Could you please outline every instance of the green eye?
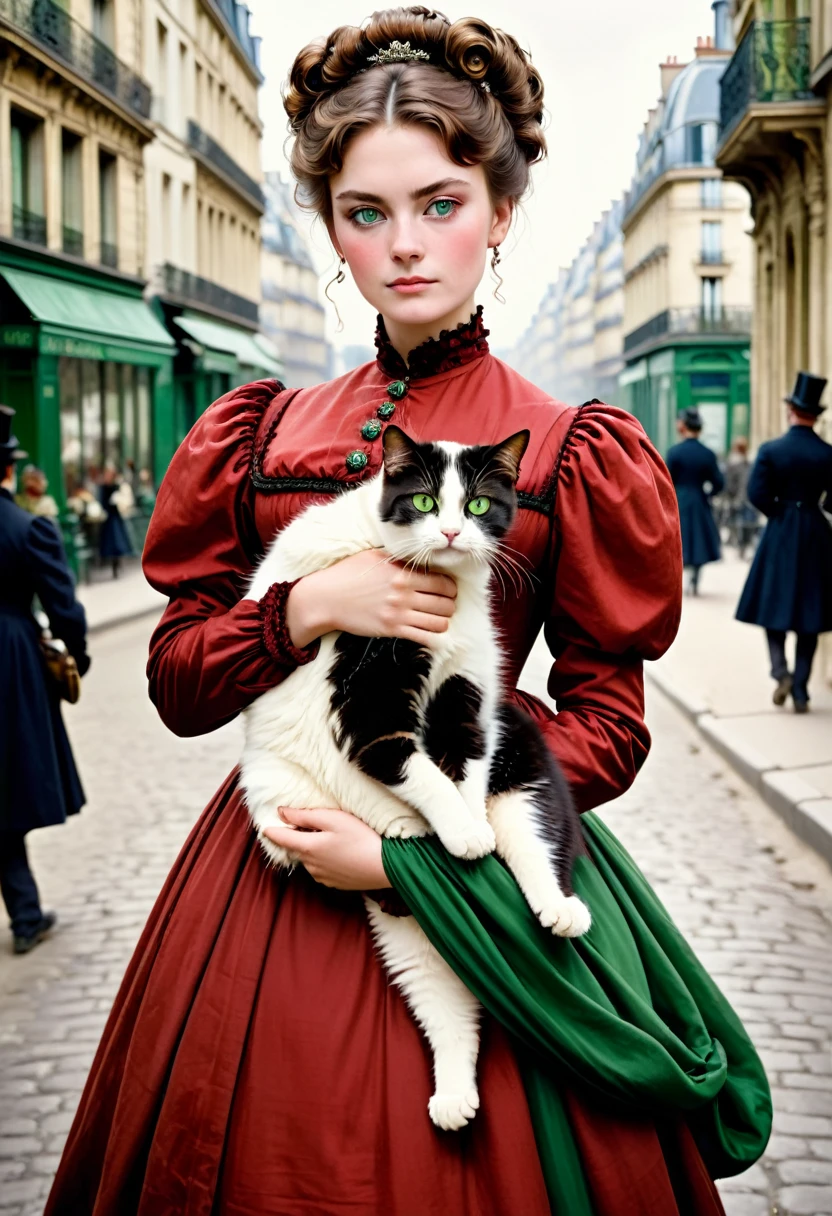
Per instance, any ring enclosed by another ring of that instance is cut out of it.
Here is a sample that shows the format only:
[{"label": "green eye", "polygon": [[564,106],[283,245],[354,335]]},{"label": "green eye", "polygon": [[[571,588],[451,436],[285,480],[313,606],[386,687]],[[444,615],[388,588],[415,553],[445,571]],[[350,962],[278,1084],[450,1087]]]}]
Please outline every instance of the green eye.
[{"label": "green eye", "polygon": [[376,223],[380,218],[381,214],[378,209],[370,207],[363,207],[354,213],[352,217],[354,221],[360,225],[367,226]]},{"label": "green eye", "polygon": [[420,493],[413,495],[412,499],[413,503],[417,510],[423,513],[429,513],[435,508],[435,500],[427,494]]},{"label": "green eye", "polygon": [[439,199],[430,204],[428,210],[434,208],[434,214],[442,218],[449,216],[454,211],[457,206],[456,201],[449,199]]},{"label": "green eye", "polygon": [[491,506],[491,500],[487,497],[481,496],[468,501],[467,508],[472,515],[481,516],[487,513]]}]

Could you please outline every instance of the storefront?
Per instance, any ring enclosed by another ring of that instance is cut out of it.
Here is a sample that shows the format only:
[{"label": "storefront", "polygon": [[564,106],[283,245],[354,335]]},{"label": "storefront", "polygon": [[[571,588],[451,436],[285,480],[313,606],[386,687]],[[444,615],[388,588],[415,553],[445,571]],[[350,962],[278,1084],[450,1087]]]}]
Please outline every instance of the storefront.
[{"label": "storefront", "polygon": [[137,483],[141,477],[151,493],[165,472],[175,446],[172,403],[174,341],[143,300],[141,283],[125,276],[108,275],[86,267],[77,269],[46,255],[22,255],[16,250],[0,248],[0,399],[17,410],[16,431],[33,462],[44,469],[61,512],[71,557],[76,541],[66,503],[82,492],[91,495],[108,466],[119,476]]}]

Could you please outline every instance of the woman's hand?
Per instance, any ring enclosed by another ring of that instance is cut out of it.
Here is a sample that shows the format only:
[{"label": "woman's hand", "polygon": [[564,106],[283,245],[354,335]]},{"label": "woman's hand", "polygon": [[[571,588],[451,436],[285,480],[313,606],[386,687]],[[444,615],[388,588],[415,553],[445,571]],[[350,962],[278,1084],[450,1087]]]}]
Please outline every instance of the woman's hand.
[{"label": "woman's hand", "polygon": [[295,647],[303,647],[324,634],[336,630],[367,637],[400,637],[430,647],[447,628],[454,611],[457,591],[454,579],[445,574],[417,572],[397,564],[382,550],[369,550],[347,558],[326,569],[302,578],[292,590],[287,601],[286,618],[290,636]]},{"label": "woman's hand", "polygon": [[316,881],[326,886],[346,890],[375,890],[391,886],[383,867],[381,838],[368,826],[350,813],[331,809],[304,810],[279,807],[280,818],[296,826],[292,828],[266,828],[263,835],[299,858],[302,865]]}]

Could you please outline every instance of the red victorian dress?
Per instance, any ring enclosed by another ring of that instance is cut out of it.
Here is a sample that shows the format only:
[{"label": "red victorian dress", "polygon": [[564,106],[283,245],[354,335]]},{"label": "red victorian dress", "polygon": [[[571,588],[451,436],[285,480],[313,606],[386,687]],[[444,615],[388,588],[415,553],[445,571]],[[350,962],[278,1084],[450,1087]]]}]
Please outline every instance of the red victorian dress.
[{"label": "red victorian dress", "polygon": [[[508,1035],[486,1016],[479,1070],[482,1105],[475,1122],[462,1133],[439,1133],[426,1116],[431,1080],[428,1047],[375,954],[361,897],[320,887],[301,872],[288,877],[268,870],[253,836],[234,771],[192,830],[147,923],[106,1026],[46,1210],[49,1216],[549,1216],[550,1208],[519,1068]],[[286,596],[277,588],[262,605],[241,598],[246,578],[272,536],[306,505],[380,469],[382,428],[391,418],[415,438],[494,443],[525,427],[532,433],[520,480],[520,508],[511,541],[540,579],[506,587],[499,614],[509,649],[509,689],[513,687],[542,625],[555,660],[549,685],[558,716],[528,694],[511,691],[539,723],[585,811],[627,790],[651,744],[643,716],[642,660],[659,657],[675,636],[680,613],[681,557],[675,495],[666,469],[633,416],[595,401],[576,409],[557,403],[490,354],[479,311],[469,323],[413,350],[406,365],[379,331],[377,359],[327,384],[295,392],[267,379],[235,390],[212,405],[180,446],[160,492],[144,552],[147,578],[171,599],[151,642],[149,692],[169,729],[185,737],[213,731],[315,653],[293,649],[282,617]],[[577,1092],[566,1093],[567,1108],[597,1216],[713,1216],[724,1209],[684,1122],[670,1136],[648,1119],[612,1115]]]}]

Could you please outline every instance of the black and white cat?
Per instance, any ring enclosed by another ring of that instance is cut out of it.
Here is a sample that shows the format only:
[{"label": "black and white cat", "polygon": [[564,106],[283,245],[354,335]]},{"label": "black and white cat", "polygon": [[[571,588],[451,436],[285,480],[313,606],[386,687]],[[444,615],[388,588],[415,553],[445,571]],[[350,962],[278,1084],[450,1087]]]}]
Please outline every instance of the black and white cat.
[{"label": "black and white cat", "polygon": [[[347,809],[382,835],[405,837],[435,833],[451,854],[477,859],[497,848],[541,923],[560,936],[579,936],[590,927],[590,911],[572,891],[570,870],[582,846],[580,824],[564,779],[533,721],[501,697],[501,648],[490,610],[492,568],[517,509],[515,484],[529,436],[525,430],[497,445],[465,447],[449,442],[418,444],[392,425],[385,431],[383,473],[329,503],[311,506],[276,537],[252,579],[246,598],[261,600],[273,583],[301,578],[362,550],[383,548],[397,561],[452,574],[458,589],[454,615],[431,649],[403,639],[372,639],[334,632],[322,637],[318,655],[244,711],[245,738],[240,775],[249,811],[271,862],[291,868],[293,857],[261,835],[265,827],[280,824],[277,806]],[[479,1106],[476,1075],[480,1005],[430,943],[413,918],[386,915],[372,898],[364,897],[375,939],[390,975],[403,992],[433,1051],[435,1090],[428,1108],[434,1123],[447,1130],[463,1127]]]}]

